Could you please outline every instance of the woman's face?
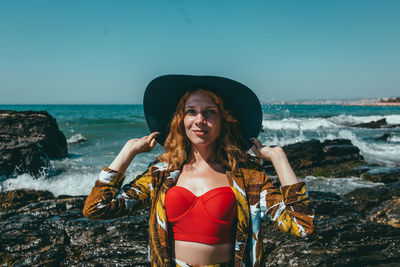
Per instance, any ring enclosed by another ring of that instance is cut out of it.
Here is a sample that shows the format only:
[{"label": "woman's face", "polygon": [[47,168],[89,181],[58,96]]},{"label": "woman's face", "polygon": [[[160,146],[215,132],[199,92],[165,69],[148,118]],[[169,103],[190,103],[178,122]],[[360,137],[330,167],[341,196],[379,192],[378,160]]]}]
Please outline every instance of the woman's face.
[{"label": "woman's face", "polygon": [[218,137],[220,133],[221,127],[221,115],[216,104],[214,103],[213,99],[209,96],[195,90],[189,97],[185,104],[184,115],[184,122],[185,132],[187,136],[191,142],[193,146],[213,146],[215,141]]}]

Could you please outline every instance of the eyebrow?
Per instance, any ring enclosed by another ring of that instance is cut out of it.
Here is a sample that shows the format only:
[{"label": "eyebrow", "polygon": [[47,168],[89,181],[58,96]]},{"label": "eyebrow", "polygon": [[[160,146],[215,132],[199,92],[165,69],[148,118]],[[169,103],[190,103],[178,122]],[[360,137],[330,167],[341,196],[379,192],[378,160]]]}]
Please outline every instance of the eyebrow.
[{"label": "eyebrow", "polygon": [[[204,107],[206,108],[217,108],[217,106],[215,105],[211,105],[209,106]],[[185,106],[185,108],[194,108],[197,106],[193,105],[187,105],[189,106]]]}]

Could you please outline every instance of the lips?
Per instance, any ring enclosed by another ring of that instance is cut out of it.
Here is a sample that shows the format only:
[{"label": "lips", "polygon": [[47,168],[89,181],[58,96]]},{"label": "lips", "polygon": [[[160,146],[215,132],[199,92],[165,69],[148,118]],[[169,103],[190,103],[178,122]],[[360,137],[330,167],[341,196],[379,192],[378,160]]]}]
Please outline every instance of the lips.
[{"label": "lips", "polygon": [[192,130],[197,136],[201,136],[206,134],[209,132],[206,130]]}]

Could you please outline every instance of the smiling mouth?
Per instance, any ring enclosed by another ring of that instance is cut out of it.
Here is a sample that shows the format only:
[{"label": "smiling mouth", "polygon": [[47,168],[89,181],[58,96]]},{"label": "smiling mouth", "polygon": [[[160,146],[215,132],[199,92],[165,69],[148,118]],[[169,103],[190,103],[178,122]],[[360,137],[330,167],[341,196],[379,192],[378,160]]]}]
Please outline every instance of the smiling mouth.
[{"label": "smiling mouth", "polygon": [[193,130],[193,131],[196,135],[201,136],[206,134],[209,132],[206,130]]}]

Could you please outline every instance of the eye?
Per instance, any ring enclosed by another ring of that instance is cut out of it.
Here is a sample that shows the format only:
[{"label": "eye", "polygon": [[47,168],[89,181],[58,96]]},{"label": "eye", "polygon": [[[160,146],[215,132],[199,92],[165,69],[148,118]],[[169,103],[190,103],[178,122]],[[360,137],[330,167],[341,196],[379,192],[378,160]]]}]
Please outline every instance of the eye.
[{"label": "eye", "polygon": [[218,112],[216,110],[210,109],[211,110],[207,110],[206,113],[212,115],[216,114]]},{"label": "eye", "polygon": [[196,114],[196,111],[193,109],[188,109],[184,112],[187,114]]}]

